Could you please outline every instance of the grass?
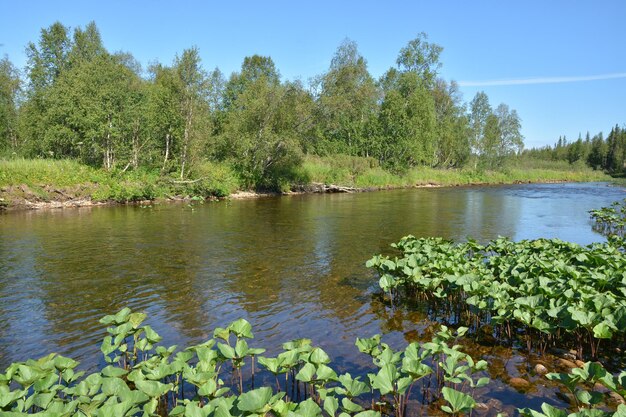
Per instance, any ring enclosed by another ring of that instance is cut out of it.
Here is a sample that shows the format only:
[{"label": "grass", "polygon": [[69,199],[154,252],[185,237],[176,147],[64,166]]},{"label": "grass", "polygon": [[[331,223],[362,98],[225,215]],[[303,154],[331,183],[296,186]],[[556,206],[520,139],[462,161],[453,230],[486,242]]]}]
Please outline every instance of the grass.
[{"label": "grass", "polygon": [[308,157],[302,165],[313,182],[363,188],[389,188],[433,185],[440,186],[474,185],[479,184],[506,184],[536,182],[575,181],[608,181],[612,179],[605,174],[580,165],[573,165],[540,161],[513,161],[500,170],[496,171],[487,170],[459,169],[439,169],[427,167],[414,168],[401,175],[391,173],[384,170],[368,159],[364,158]]},{"label": "grass", "polygon": [[158,170],[110,171],[95,169],[71,160],[13,159],[0,159],[0,198],[4,199],[5,205],[18,205],[24,201],[50,201],[68,199],[89,199],[93,201],[106,201],[123,202],[147,200],[175,196],[227,196],[238,189],[239,183],[233,171],[226,165],[206,162],[198,165],[195,169],[195,180],[180,181],[176,178],[162,175]]},{"label": "grass", "polygon": [[[162,175],[158,170],[108,171],[92,168],[72,160],[56,160],[11,158],[0,160],[0,205],[6,206],[19,205],[27,201],[52,201],[74,199],[88,199],[94,201],[126,202],[178,196],[185,197],[228,196],[241,188],[241,183],[236,173],[228,164],[211,162],[198,163],[192,170],[190,180],[181,181],[175,176]],[[337,155],[330,157],[307,156],[299,170],[301,178],[305,178],[312,183],[320,183],[369,189],[394,188],[432,185],[441,186],[567,181],[610,181],[610,177],[581,165],[525,159],[511,162],[499,171],[456,169],[415,168],[401,175],[388,172],[381,168],[375,159]],[[289,184],[285,184],[285,189],[289,189]]]}]

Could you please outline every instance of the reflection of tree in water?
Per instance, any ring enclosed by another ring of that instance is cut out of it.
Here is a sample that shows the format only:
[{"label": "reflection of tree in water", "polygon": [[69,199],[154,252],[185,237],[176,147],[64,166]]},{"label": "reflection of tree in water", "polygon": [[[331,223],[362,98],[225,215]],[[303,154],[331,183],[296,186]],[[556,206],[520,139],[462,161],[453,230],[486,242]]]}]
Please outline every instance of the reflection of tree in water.
[{"label": "reflection of tree in water", "polygon": [[[207,286],[198,282],[203,258],[201,235],[192,231],[197,225],[163,221],[162,213],[143,213],[131,207],[112,210],[96,210],[85,216],[60,216],[53,222],[39,222],[37,233],[39,237],[36,261],[39,284],[44,292],[45,315],[51,327],[48,331],[63,345],[85,346],[98,342],[102,336],[102,325],[98,323],[99,318],[126,306],[148,312],[158,331],[165,332],[164,336],[180,333],[188,338],[197,339],[204,335],[201,330],[211,318],[203,308]],[[60,242],[54,234],[58,230],[59,222],[64,222],[72,239],[63,238]]]}]

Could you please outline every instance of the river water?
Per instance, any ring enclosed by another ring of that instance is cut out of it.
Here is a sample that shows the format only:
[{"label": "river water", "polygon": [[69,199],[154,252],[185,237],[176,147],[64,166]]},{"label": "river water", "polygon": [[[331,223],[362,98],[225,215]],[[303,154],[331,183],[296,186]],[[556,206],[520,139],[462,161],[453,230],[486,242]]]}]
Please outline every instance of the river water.
[{"label": "river water", "polygon": [[[441,236],[458,241],[470,236],[482,242],[502,235],[518,240],[552,236],[586,245],[604,238],[592,231],[588,211],[626,197],[625,189],[603,183],[555,184],[396,190],[355,194],[305,195],[200,204],[162,204],[149,207],[131,206],[16,212],[0,215],[0,371],[10,363],[57,352],[80,360],[85,368],[92,368],[100,362],[99,345],[105,330],[97,320],[126,306],[148,313],[148,321],[164,338],[162,344],[188,346],[210,338],[213,330],[243,316],[252,323],[256,339],[250,344],[267,348],[270,354],[278,352],[281,342],[306,336],[329,353],[337,370],[363,369],[371,362],[354,348],[355,338],[381,333],[385,342],[399,347],[420,336],[428,326],[420,310],[392,312],[375,300],[376,276],[363,265],[374,253],[392,253],[389,244],[408,234],[419,236]],[[513,391],[504,386],[503,401],[520,406],[528,404]],[[515,351],[504,367],[515,374]]]}]

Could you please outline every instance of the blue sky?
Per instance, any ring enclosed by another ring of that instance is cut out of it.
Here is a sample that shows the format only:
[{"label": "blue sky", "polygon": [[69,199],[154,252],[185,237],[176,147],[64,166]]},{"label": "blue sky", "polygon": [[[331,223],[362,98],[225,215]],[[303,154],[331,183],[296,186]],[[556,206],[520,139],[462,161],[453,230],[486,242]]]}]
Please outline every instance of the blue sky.
[{"label": "blue sky", "polygon": [[325,71],[337,46],[347,37],[357,42],[373,76],[377,77],[394,64],[398,51],[420,32],[427,32],[430,41],[443,45],[441,76],[461,82],[465,101],[469,102],[477,91],[486,91],[493,107],[504,101],[521,116],[526,147],[554,144],[561,134],[572,140],[586,133],[608,132],[613,125],[626,123],[626,1],[443,1],[322,1],[308,2],[282,1],[233,1],[229,2],[183,1],[177,3],[161,1],[28,1],[0,0],[0,56],[5,54],[20,68],[25,64],[24,45],[38,39],[40,30],[57,20],[73,28],[95,20],[107,49],[129,51],[145,66],[154,60],[169,64],[177,53],[190,46],[198,46],[206,70],[217,66],[227,75],[239,68],[244,57],[255,53],[272,56],[284,79],[307,79]]}]

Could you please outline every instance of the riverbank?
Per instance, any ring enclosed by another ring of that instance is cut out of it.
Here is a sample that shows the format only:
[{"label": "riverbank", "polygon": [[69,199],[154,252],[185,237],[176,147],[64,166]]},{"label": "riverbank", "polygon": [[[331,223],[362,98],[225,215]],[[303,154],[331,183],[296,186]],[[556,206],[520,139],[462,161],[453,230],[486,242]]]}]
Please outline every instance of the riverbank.
[{"label": "riverbank", "polygon": [[28,160],[24,159],[0,160],[0,210],[56,208],[148,202],[158,200],[214,199],[227,198],[253,198],[272,195],[304,193],[357,192],[402,188],[532,183],[611,181],[610,177],[601,172],[588,169],[571,169],[538,167],[522,168],[513,166],[497,171],[488,171],[465,169],[453,169],[415,168],[402,175],[393,174],[370,164],[366,158],[351,158],[344,160],[333,158],[307,158],[303,164],[298,183],[286,184],[280,192],[265,192],[241,189],[240,183],[232,169],[226,164],[205,163],[198,166],[190,179],[183,180],[154,171],[106,171],[92,168],[72,160]]}]

